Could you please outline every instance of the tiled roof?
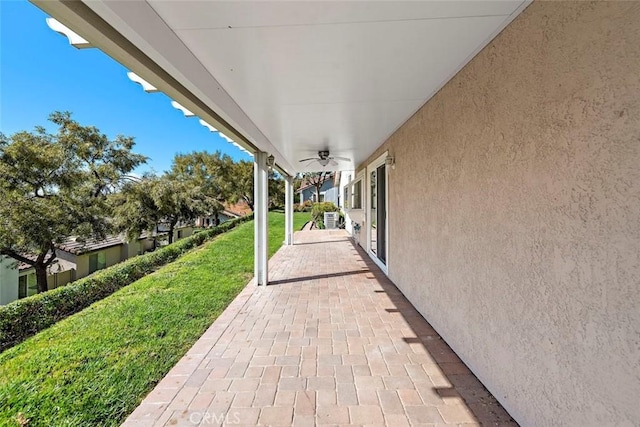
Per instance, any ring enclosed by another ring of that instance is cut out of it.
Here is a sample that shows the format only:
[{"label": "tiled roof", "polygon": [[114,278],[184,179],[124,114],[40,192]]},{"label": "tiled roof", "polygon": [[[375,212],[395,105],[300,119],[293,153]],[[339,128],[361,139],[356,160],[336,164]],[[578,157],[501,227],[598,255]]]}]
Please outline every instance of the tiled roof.
[{"label": "tiled roof", "polygon": [[[28,264],[22,262],[18,262],[18,270],[21,271],[31,268],[32,266]],[[37,257],[37,255],[28,253],[20,253],[20,255],[28,259],[35,261]]]},{"label": "tiled roof", "polygon": [[229,217],[239,217],[240,215],[236,213],[226,209],[221,212],[221,213]]},{"label": "tiled roof", "polygon": [[239,201],[238,203],[234,204],[224,204],[225,210],[237,216],[245,216],[252,213],[252,211],[249,206],[245,201]]},{"label": "tiled roof", "polygon": [[109,236],[103,240],[99,240],[89,239],[84,242],[79,242],[72,238],[69,239],[61,244],[57,245],[57,249],[76,255],[80,255],[85,253],[116,246],[122,245],[124,241],[120,236]]},{"label": "tiled roof", "polygon": [[[70,270],[76,269],[76,264],[72,262],[58,258],[47,268],[48,274],[52,274]],[[18,271],[21,272],[33,268],[31,265],[22,262],[18,262]],[[38,256],[34,254],[20,254],[28,259],[35,260]]]}]

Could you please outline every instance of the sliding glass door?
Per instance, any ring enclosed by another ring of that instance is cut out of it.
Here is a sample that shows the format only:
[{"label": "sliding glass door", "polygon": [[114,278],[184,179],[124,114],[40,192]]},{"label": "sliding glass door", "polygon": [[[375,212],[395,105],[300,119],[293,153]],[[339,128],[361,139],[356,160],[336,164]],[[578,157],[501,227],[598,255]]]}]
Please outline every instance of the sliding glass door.
[{"label": "sliding glass door", "polygon": [[387,260],[387,173],[384,157],[373,163],[367,168],[369,185],[368,204],[368,242],[369,254],[383,270],[386,270]]}]

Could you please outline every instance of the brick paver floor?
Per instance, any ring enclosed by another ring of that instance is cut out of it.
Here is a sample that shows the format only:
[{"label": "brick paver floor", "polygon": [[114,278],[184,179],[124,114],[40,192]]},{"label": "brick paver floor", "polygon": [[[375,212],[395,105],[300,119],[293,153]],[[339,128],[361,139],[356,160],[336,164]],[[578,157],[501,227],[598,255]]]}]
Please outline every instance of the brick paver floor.
[{"label": "brick paver floor", "polygon": [[258,287],[250,283],[180,361],[144,400],[125,422],[124,426],[265,425],[387,425],[395,427],[409,425],[487,425],[516,426],[515,422],[439,336],[360,248],[356,247],[345,232],[315,230],[296,233],[294,246],[282,247],[270,261],[270,286]]}]

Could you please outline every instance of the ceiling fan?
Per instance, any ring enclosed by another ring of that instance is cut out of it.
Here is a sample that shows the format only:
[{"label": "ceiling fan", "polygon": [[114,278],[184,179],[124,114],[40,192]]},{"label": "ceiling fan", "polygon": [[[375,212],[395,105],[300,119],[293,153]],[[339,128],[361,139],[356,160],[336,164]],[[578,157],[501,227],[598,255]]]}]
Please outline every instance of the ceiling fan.
[{"label": "ceiling fan", "polygon": [[350,161],[350,159],[345,157],[334,156],[330,156],[329,150],[322,150],[318,152],[318,157],[307,158],[305,159],[299,160],[299,162],[317,161],[322,167],[326,167],[328,165],[336,166],[338,165],[337,161]]}]

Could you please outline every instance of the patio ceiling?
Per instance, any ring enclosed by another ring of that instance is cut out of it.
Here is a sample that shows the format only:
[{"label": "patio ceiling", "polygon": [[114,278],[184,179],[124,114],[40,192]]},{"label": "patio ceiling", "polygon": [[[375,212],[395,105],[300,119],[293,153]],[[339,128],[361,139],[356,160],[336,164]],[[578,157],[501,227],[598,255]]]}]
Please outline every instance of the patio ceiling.
[{"label": "patio ceiling", "polygon": [[348,157],[352,162],[341,162],[337,169],[352,170],[365,159],[436,92],[524,8],[528,1],[322,2],[244,2],[147,0],[143,1],[86,1],[90,8],[257,147],[274,155],[279,166],[288,173],[322,169],[314,162],[306,168],[299,160],[317,155],[317,151],[328,149],[332,155]]}]

